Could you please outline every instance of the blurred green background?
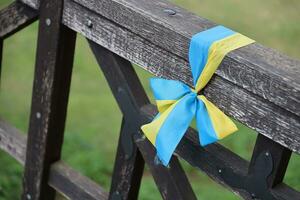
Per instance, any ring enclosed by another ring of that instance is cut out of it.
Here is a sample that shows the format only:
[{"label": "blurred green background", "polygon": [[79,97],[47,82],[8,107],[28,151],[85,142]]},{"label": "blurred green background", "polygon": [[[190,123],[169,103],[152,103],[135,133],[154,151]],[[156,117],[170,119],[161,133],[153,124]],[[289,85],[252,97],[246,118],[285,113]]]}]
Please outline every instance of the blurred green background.
[{"label": "blurred green background", "polygon": [[[103,186],[108,192],[110,183],[121,119],[121,114],[113,98],[101,72],[84,38],[78,35],[67,120],[63,150],[63,159],[70,165]],[[291,57],[300,58],[300,0],[254,0],[250,1],[234,0],[173,0],[172,2],[197,14],[238,31],[269,47],[275,48]],[[3,66],[0,97],[0,116],[24,132],[28,130],[28,125],[33,77],[38,22],[37,22],[4,41]],[[17,162],[0,150],[0,200],[14,200],[19,198],[21,192],[22,168]],[[233,200],[239,198],[215,183],[202,173],[181,161],[199,199],[224,199]],[[238,133],[222,141],[223,144],[246,159],[250,159],[253,146],[257,134],[243,126],[239,125],[240,129]],[[140,192],[140,199],[147,200],[155,200],[162,199],[147,168],[144,175]],[[284,181],[300,191],[300,173],[298,169],[300,165],[300,159],[298,155],[293,155]],[[148,79],[151,75],[137,67],[135,67],[150,97]],[[12,1],[6,0],[0,0],[0,9],[7,5]]]}]

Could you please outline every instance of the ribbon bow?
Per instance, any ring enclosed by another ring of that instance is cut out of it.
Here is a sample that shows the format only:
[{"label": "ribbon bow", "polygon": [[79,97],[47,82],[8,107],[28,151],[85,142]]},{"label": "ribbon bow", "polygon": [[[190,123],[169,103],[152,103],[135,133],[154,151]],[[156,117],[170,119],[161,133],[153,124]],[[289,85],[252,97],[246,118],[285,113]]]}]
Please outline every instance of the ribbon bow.
[{"label": "ribbon bow", "polygon": [[229,117],[228,117],[208,100],[203,95],[199,95],[199,91],[203,89],[209,81],[226,54],[233,50],[254,42],[253,40],[222,26],[217,26],[202,32],[198,33],[192,37],[189,50],[189,58],[193,79],[194,89],[181,82],[176,80],[169,80],[157,78],[150,79],[150,84],[154,94],[159,112],[152,122],[141,127],[146,136],[156,148],[158,157],[166,167],[169,162],[173,153],[193,119],[196,118],[196,124],[199,134],[199,141],[202,146],[212,143],[229,135],[237,130],[236,126]]}]

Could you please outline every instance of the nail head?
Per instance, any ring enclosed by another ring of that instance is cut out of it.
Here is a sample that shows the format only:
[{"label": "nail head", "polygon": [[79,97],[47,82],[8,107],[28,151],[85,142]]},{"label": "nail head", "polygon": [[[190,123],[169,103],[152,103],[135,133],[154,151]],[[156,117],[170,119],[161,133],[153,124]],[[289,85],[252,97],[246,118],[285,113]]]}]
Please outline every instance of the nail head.
[{"label": "nail head", "polygon": [[39,120],[41,118],[41,114],[42,113],[38,112],[37,111],[36,116]]},{"label": "nail head", "polygon": [[26,197],[28,200],[31,200],[31,195],[29,194],[27,194]]},{"label": "nail head", "polygon": [[93,24],[91,20],[89,19],[88,18],[86,25],[90,28],[94,27],[93,26]]},{"label": "nail head", "polygon": [[164,9],[164,12],[169,15],[172,16],[176,14],[176,11],[172,9]]},{"label": "nail head", "polygon": [[265,155],[268,156],[270,155],[269,152],[266,152]]},{"label": "nail head", "polygon": [[51,25],[51,21],[48,17],[46,20],[46,25],[49,26]]}]

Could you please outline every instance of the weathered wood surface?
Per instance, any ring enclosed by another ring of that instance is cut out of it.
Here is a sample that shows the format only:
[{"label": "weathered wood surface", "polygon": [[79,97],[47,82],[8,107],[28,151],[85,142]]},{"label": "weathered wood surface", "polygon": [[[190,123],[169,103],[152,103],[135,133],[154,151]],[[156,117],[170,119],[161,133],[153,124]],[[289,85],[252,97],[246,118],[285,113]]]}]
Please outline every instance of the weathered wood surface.
[{"label": "weathered wood surface", "polygon": [[[191,76],[187,56],[187,52],[190,38],[195,33],[215,25],[205,19],[191,14],[165,1],[127,0],[94,1],[76,0],[77,4],[71,0],[65,0],[63,16],[63,23],[69,27],[124,58],[142,67],[157,76],[172,79],[178,79],[186,83],[191,83]],[[253,44],[230,53],[224,60],[213,79],[204,91],[208,98],[218,106],[226,113],[271,139],[296,152],[300,153],[300,121],[299,117],[300,109],[300,83],[299,76],[300,62],[289,58],[275,51],[257,44]],[[172,16],[164,12],[165,8],[176,10],[177,14]]]},{"label": "weathered wood surface", "polygon": [[24,174],[22,200],[28,200],[28,196],[32,200],[55,200],[55,190],[47,184],[51,164],[60,160],[64,131],[69,92],[73,62],[76,37],[76,33],[61,23],[63,4],[63,0],[53,0],[51,1],[45,0],[41,2],[39,20],[40,18],[34,79],[32,96],[30,120],[29,126],[25,167]]},{"label": "weathered wood surface", "polygon": [[273,163],[273,168],[267,179],[267,184],[269,187],[273,187],[279,184],[283,181],[284,176],[287,169],[288,165],[291,155],[291,151],[288,149],[284,147],[261,135],[258,135],[251,160],[249,168],[249,174],[254,173],[255,164],[256,160],[261,153],[267,153],[272,157]]},{"label": "weathered wood surface", "polygon": [[108,200],[108,194],[97,184],[68,166],[62,161],[54,163],[51,167],[50,174],[49,183],[54,189],[70,199],[75,200]]},{"label": "weathered wood surface", "polygon": [[40,5],[40,1],[42,0],[16,0],[22,2],[35,9],[38,9]]},{"label": "weathered wood surface", "polygon": [[36,20],[38,15],[37,11],[22,3],[17,1],[18,2],[14,2],[7,7],[1,10],[0,11],[0,38],[4,39],[8,37],[14,33],[25,27]]},{"label": "weathered wood surface", "polygon": [[[104,200],[108,199],[108,194],[98,185],[94,182],[68,166],[64,162],[60,161],[53,164],[50,169],[49,179],[48,184],[50,185],[65,196],[71,199],[78,200],[86,199],[89,200]],[[15,159],[22,165],[24,165],[26,153],[26,135],[21,133],[21,132],[0,118],[0,148],[9,154]]]},{"label": "weathered wood surface", "polygon": [[[138,149],[136,145],[133,144],[130,125],[125,118],[123,118],[121,126],[120,134],[118,143],[117,152],[115,160],[110,190],[109,199],[113,200],[119,198],[123,200],[134,200],[138,199],[139,192],[141,180],[143,175],[144,167],[144,161],[141,154]],[[129,149],[125,149],[124,146],[126,144]]]},{"label": "weathered wood surface", "polygon": [[[194,34],[204,30],[215,25],[215,24],[207,20],[191,14],[164,1],[158,0],[125,0],[73,0],[76,2],[113,21],[134,33],[141,36],[157,46],[182,58],[187,60],[188,54],[189,41]],[[287,58],[270,49],[254,44],[233,52],[227,56],[217,74],[221,77],[262,97],[300,116],[300,82],[299,78],[300,74],[300,62],[293,60]],[[163,66],[174,72],[169,77],[179,79],[187,83],[191,83],[191,78],[188,63],[182,66]],[[179,13],[174,16],[169,16],[164,11],[165,8],[171,8]]]},{"label": "weathered wood surface", "polygon": [[[155,0],[151,1],[143,0],[112,0],[108,1],[102,0],[73,0],[84,7],[88,8],[113,21],[132,32],[141,36],[157,46],[175,54],[181,58],[187,61],[189,42],[193,34],[216,25],[207,20],[192,14],[163,0]],[[253,44],[235,51],[228,55],[217,72],[219,76],[232,82],[287,109],[293,113],[300,115],[300,104],[299,95],[300,90],[299,83],[300,67],[300,62],[289,58],[271,49],[262,46],[258,44]],[[184,65],[156,66],[163,71],[167,69],[175,73],[168,75],[172,78],[179,79],[187,83],[191,83],[191,77],[188,64],[184,62]],[[175,10],[177,14],[170,16],[163,11],[167,8]],[[69,9],[67,5],[64,11],[66,15]],[[158,76],[165,76],[161,71]],[[289,94],[283,98],[282,94]],[[87,33],[89,32],[85,30],[80,30]],[[76,28],[74,23],[72,28]],[[153,69],[157,73],[157,69]],[[124,43],[128,42],[125,39]],[[181,70],[177,71],[178,67]]]},{"label": "weathered wood surface", "polygon": [[20,163],[24,165],[25,160],[26,144],[26,139],[25,135],[23,135],[15,128],[10,125],[2,119],[0,117],[0,148],[11,155],[14,158]]}]

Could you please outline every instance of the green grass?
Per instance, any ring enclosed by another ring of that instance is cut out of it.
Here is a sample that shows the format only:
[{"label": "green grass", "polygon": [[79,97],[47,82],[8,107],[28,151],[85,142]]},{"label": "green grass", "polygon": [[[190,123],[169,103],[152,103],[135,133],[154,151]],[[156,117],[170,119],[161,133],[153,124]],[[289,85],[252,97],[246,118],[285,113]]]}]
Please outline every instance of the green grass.
[{"label": "green grass", "polygon": [[[121,114],[105,80],[84,38],[79,35],[77,43],[66,128],[65,141],[63,148],[63,159],[70,165],[103,186],[108,190],[110,185],[110,179],[112,172],[121,119]],[[290,56],[299,58],[300,42],[300,27],[298,23],[300,19],[298,12],[300,8],[300,2],[295,0],[268,0],[264,1],[256,0],[252,1],[230,0],[217,1],[205,0],[174,0],[175,3],[200,15],[241,32],[268,46],[278,49]],[[37,23],[16,34],[4,42],[3,66],[0,97],[0,115],[23,132],[27,132],[30,108],[37,30]],[[0,150],[0,200],[13,200],[18,199],[21,192],[22,167]],[[182,162],[194,189],[199,199],[224,199],[232,200],[239,199],[230,192],[216,184],[205,175],[187,164]],[[236,134],[222,141],[223,144],[249,161],[254,143],[256,134],[243,126],[239,125],[241,130]],[[140,199],[147,200],[154,200],[161,199],[148,169],[146,168],[140,193]],[[300,163],[299,156],[293,156],[285,179],[287,183],[300,190],[300,174],[298,170]],[[148,93],[149,93],[148,79],[151,75],[137,67],[136,67],[138,73]],[[0,4],[0,8],[10,1],[2,0]]]}]

